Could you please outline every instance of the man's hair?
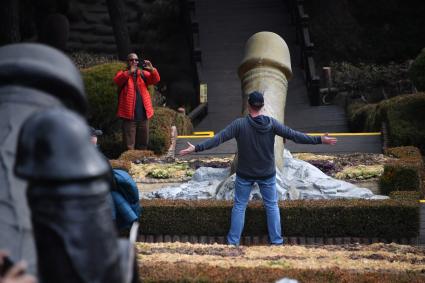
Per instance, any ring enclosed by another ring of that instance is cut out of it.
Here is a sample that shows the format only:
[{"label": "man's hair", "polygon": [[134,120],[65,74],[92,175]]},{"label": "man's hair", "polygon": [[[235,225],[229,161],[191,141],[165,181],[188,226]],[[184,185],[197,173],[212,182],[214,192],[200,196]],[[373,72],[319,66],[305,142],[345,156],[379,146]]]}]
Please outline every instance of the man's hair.
[{"label": "man's hair", "polygon": [[132,56],[133,57],[135,57],[133,56],[138,57],[136,53],[129,53],[127,57],[127,60],[130,60]]},{"label": "man's hair", "polygon": [[264,106],[264,98],[263,94],[257,91],[254,91],[249,94],[248,103],[253,110],[258,111]]}]

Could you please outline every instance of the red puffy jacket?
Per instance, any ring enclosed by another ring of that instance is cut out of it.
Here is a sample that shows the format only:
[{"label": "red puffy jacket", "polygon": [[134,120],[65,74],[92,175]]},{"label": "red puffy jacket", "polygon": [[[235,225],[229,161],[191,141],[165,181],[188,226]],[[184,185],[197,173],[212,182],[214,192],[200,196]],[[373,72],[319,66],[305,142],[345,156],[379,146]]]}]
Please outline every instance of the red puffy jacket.
[{"label": "red puffy jacket", "polygon": [[[136,91],[133,78],[127,69],[123,71],[119,71],[114,78],[114,81],[121,89],[119,96],[117,116],[121,118],[132,120],[134,119],[134,111],[136,100]],[[146,115],[149,120],[152,117],[154,113],[151,100],[150,95],[147,89],[147,85],[156,84],[160,81],[160,77],[158,72],[155,67],[152,72],[145,70],[137,69],[137,86],[139,90],[142,97],[143,104],[146,111]],[[140,74],[142,71],[146,80],[146,84]]]}]

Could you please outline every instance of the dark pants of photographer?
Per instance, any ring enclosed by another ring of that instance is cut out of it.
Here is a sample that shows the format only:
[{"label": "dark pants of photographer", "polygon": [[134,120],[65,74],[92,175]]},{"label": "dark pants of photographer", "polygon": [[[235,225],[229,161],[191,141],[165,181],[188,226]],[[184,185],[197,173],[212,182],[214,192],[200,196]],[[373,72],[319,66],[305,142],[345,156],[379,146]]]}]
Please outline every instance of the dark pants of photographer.
[{"label": "dark pants of photographer", "polygon": [[138,121],[122,119],[122,123],[123,141],[125,150],[134,150],[132,149],[146,150],[148,145],[149,135],[149,120],[147,119]]}]

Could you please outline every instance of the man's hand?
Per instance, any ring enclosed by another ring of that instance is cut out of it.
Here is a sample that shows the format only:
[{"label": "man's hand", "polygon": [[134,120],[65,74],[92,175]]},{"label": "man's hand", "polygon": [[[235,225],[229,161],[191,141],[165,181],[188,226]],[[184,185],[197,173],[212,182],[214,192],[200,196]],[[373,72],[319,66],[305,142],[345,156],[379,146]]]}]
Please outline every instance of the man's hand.
[{"label": "man's hand", "polygon": [[150,71],[153,71],[154,68],[152,64],[149,60],[144,60],[144,68]]},{"label": "man's hand", "polygon": [[335,144],[337,143],[337,139],[333,137],[329,137],[329,135],[330,134],[326,133],[322,136],[321,135],[321,140],[322,144],[336,145]]},{"label": "man's hand", "polygon": [[181,156],[189,154],[195,151],[195,146],[189,142],[187,142],[188,146],[187,148],[180,151],[179,153]]}]

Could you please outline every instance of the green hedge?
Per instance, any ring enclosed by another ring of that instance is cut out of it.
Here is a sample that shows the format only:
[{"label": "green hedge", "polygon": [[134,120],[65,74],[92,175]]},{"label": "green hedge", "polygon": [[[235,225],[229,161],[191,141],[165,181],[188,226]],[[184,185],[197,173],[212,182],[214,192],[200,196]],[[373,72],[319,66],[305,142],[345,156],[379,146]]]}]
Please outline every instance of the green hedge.
[{"label": "green hedge", "polygon": [[379,104],[369,104],[357,103],[353,103],[347,107],[347,111],[348,123],[350,130],[354,132],[375,131],[380,131],[381,129],[382,117],[380,117],[380,113],[378,109]]},{"label": "green hedge", "polygon": [[88,119],[90,124],[101,129],[107,133],[112,132],[117,128],[116,122],[117,120],[116,115],[118,98],[117,93],[118,89],[113,80],[114,77],[119,70],[124,68],[126,66],[121,62],[115,62],[98,65],[82,70],[82,74],[89,104],[89,112]]},{"label": "green hedge", "polygon": [[405,190],[403,191],[392,191],[389,195],[391,199],[402,200],[415,200],[417,201],[421,199],[421,193],[417,191],[409,191]]},{"label": "green hedge", "polygon": [[180,135],[187,135],[192,133],[193,129],[192,123],[191,123],[189,118],[186,116],[168,108],[159,107],[155,109],[155,114],[151,120],[149,125],[150,131],[149,144],[148,148],[159,154],[165,153],[168,149],[171,143],[171,126],[174,125],[177,127],[177,130]]},{"label": "green hedge", "polygon": [[400,159],[384,165],[384,171],[379,181],[381,193],[388,195],[389,194],[394,191],[414,191],[421,192],[421,176],[423,169],[423,160],[420,152],[417,148],[410,146],[402,147],[390,148],[386,150],[386,154]]},{"label": "green hedge", "polygon": [[[118,88],[113,81],[114,77],[119,70],[126,66],[121,62],[114,62],[105,64],[98,65],[82,70],[83,79],[88,97],[89,105],[89,113],[88,118],[90,125],[103,130],[104,134],[99,142],[102,150],[108,157],[115,158],[119,156],[122,151],[121,123],[116,116],[118,97]],[[171,126],[176,125],[180,134],[190,134],[192,131],[192,125],[189,118],[170,109],[161,107],[155,107],[155,113],[153,117],[150,121],[150,130],[149,149],[159,154],[166,152],[170,144]],[[154,96],[154,87],[149,87],[150,94]]]},{"label": "green hedge", "polygon": [[352,131],[379,131],[383,121],[387,123],[390,146],[401,146],[412,145],[418,147],[421,151],[425,153],[425,128],[423,123],[425,120],[425,93],[418,93],[416,94],[398,96],[381,102],[377,104],[369,104],[353,103],[347,109],[347,114],[349,126]]},{"label": "green hedge", "polygon": [[414,61],[409,70],[409,76],[411,80],[412,80],[418,91],[425,91],[425,48],[424,48]]},{"label": "green hedge", "polygon": [[[385,200],[381,201],[359,200],[347,200],[313,201],[301,200],[299,201],[284,201],[279,203],[282,222],[283,234],[288,237],[293,236],[320,237],[376,237],[389,239],[411,237],[417,237],[419,228],[419,203],[415,201],[405,201]],[[232,201],[194,201],[172,200],[143,200],[141,203],[144,208],[140,221],[142,233],[147,234],[225,236],[229,230]],[[267,234],[266,216],[261,202],[251,202],[247,208],[244,235],[262,235]]]}]

